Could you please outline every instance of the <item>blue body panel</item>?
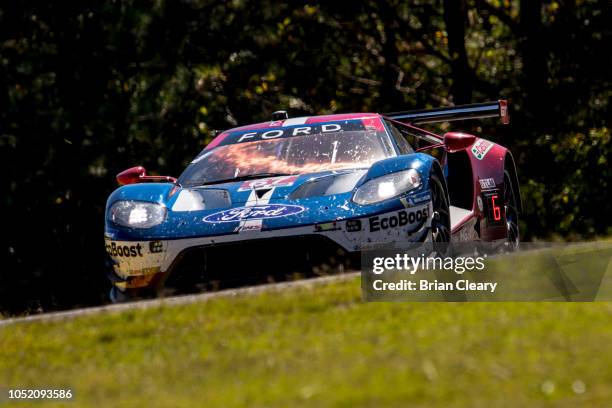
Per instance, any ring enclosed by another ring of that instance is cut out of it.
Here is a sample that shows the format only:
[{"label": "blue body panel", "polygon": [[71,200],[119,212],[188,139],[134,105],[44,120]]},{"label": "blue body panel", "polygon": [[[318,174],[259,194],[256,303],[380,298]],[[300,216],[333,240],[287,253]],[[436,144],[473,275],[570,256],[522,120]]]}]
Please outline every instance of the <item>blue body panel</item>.
[{"label": "blue body panel", "polygon": [[[267,203],[271,205],[280,204],[303,207],[303,211],[289,215],[263,219],[262,230],[275,230],[371,216],[404,208],[408,205],[415,205],[429,200],[429,175],[435,159],[431,156],[420,153],[415,153],[388,158],[373,164],[357,182],[353,190],[337,194],[292,199],[288,196],[304,184],[316,179],[351,172],[351,170],[300,175],[290,186],[280,186],[275,188]],[[235,234],[240,221],[224,222],[205,222],[203,219],[228,208],[219,208],[197,211],[183,211],[179,212],[171,210],[182,190],[171,183],[143,183],[124,186],[114,191],[108,199],[106,209],[107,215],[112,204],[119,200],[131,200],[157,203],[168,207],[167,219],[160,225],[146,229],[136,229],[115,225],[106,217],[105,235],[111,239],[129,241],[165,239],[166,240]],[[401,196],[371,205],[361,205],[354,203],[351,199],[355,189],[367,181],[381,176],[411,168],[419,172],[422,180],[421,186]],[[200,187],[196,189],[226,190],[230,196],[231,208],[240,208],[244,206],[252,191],[241,189],[242,181]]]}]

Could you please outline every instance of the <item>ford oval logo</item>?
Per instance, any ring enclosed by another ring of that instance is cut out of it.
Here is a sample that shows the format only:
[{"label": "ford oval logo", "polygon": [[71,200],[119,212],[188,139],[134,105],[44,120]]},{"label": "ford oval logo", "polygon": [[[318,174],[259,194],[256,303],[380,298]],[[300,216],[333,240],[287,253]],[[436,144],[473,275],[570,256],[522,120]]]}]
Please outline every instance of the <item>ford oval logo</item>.
[{"label": "ford oval logo", "polygon": [[305,208],[301,206],[282,204],[269,204],[265,205],[257,205],[234,208],[214,213],[207,216],[203,219],[204,222],[213,223],[234,222],[246,220],[274,218],[297,214],[303,212]]}]

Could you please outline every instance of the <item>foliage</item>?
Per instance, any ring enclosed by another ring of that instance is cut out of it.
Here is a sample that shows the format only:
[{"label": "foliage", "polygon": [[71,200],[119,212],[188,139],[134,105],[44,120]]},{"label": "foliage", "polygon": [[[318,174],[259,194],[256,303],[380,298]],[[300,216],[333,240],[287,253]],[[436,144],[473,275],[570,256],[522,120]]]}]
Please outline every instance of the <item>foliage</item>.
[{"label": "foliage", "polygon": [[99,302],[106,297],[102,227],[105,198],[114,187],[114,173],[139,163],[156,173],[177,175],[218,129],[269,118],[272,111],[286,107],[292,115],[355,111],[383,111],[445,105],[458,101],[480,101],[505,97],[514,106],[512,126],[504,128],[490,122],[458,125],[468,130],[480,130],[492,139],[510,146],[517,160],[527,210],[523,217],[523,237],[529,239],[558,235],[575,239],[609,232],[611,214],[609,196],[610,164],[610,7],[605,0],[544,1],[540,0],[440,0],[334,2],[214,1],[127,0],[107,2],[88,0],[68,5],[51,2],[5,2],[0,8],[0,82],[2,86],[0,117],[1,206],[5,236],[1,244],[0,308],[15,310],[61,307]]}]

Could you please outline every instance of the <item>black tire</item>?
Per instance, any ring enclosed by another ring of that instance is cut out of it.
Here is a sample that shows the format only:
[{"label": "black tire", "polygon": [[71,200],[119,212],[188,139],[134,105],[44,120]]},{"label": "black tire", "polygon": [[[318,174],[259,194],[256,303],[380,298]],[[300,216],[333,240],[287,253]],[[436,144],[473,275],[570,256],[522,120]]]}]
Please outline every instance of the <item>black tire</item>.
[{"label": "black tire", "polygon": [[519,247],[520,241],[518,200],[514,187],[511,181],[512,180],[509,172],[505,169],[504,174],[504,191],[503,200],[506,218],[506,234],[507,240],[506,245],[509,250],[517,250]]},{"label": "black tire", "polygon": [[129,289],[125,291],[120,291],[117,287],[113,285],[110,291],[109,296],[112,303],[122,303],[129,302],[146,299],[151,299],[156,297],[155,292],[148,290],[141,290]]},{"label": "black tire", "polygon": [[112,303],[121,303],[128,302],[134,299],[126,293],[121,291],[117,287],[113,286],[110,291],[109,297]]},{"label": "black tire", "polygon": [[433,209],[431,231],[434,251],[440,254],[448,254],[450,249],[449,247],[451,239],[450,212],[449,205],[449,198],[444,187],[443,183],[435,173],[430,176],[429,185]]},{"label": "black tire", "polygon": [[[450,203],[450,200],[443,183],[436,174],[430,176],[429,184],[430,188],[433,211],[431,231],[432,232],[433,248],[436,257],[445,258],[453,255],[453,249],[451,245]],[[456,291],[445,291],[443,295],[445,300],[449,302],[463,302],[467,300],[466,292]],[[448,273],[443,270],[436,269],[434,272],[437,280],[441,282],[454,282],[457,275]]]}]

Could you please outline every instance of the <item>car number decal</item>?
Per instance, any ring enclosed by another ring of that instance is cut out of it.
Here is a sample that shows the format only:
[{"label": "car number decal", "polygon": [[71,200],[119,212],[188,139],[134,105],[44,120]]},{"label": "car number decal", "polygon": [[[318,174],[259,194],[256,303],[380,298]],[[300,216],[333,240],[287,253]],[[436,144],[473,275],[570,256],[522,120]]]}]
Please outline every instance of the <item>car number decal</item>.
[{"label": "car number decal", "polygon": [[249,180],[242,183],[238,190],[239,191],[260,190],[273,188],[280,187],[286,187],[290,186],[294,184],[298,177],[297,175],[293,176],[285,176],[253,180]]}]

